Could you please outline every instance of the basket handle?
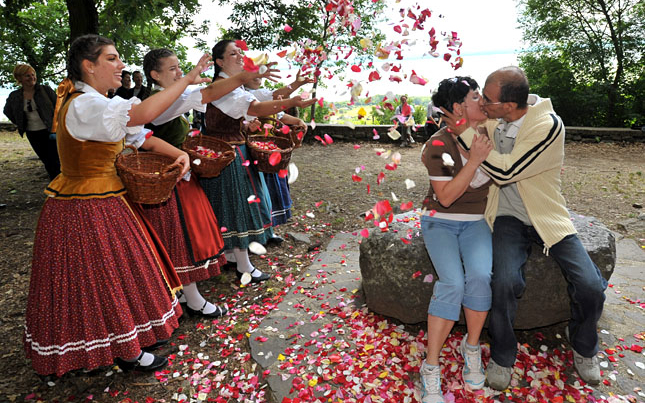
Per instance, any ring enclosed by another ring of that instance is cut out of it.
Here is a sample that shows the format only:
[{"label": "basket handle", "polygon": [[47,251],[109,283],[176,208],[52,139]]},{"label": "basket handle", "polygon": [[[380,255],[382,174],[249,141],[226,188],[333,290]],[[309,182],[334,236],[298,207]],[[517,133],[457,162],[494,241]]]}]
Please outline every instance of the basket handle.
[{"label": "basket handle", "polygon": [[131,144],[127,144],[122,151],[122,153],[126,150],[124,149],[129,149],[133,150],[133,152],[135,156],[138,155],[138,151],[136,147],[135,147]]},{"label": "basket handle", "polygon": [[181,165],[179,161],[175,161],[173,164],[169,165],[161,171],[161,174],[165,174],[178,167],[181,169]]}]

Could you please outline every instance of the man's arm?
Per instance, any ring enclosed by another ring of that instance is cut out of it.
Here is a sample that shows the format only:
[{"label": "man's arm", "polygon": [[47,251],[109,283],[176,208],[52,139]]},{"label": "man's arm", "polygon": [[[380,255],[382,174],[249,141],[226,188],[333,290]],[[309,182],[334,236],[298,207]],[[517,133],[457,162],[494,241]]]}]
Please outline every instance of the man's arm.
[{"label": "man's arm", "polygon": [[[495,182],[501,185],[518,181],[561,166],[563,157],[563,148],[565,131],[563,123],[555,113],[551,113],[548,120],[544,119],[531,128],[524,128],[529,131],[522,135],[522,141],[516,143],[510,154],[502,154],[495,150],[491,151],[487,158],[480,166],[491,176]],[[469,128],[458,137],[458,142],[468,151],[476,133],[475,129]],[[486,125],[490,136],[495,125],[495,121],[489,121]]]}]

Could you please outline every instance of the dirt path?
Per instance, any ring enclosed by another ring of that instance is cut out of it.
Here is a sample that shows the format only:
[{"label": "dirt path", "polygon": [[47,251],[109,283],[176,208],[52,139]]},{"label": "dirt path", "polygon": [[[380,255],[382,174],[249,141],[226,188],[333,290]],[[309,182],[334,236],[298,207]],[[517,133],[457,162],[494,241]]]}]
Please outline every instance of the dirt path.
[{"label": "dirt path", "polygon": [[[164,399],[168,401],[176,390],[172,384],[162,385],[152,377],[113,376],[76,374],[57,381],[50,387],[34,374],[22,351],[22,333],[26,300],[28,293],[33,236],[40,209],[44,200],[43,188],[47,185],[47,177],[41,163],[37,160],[26,139],[21,139],[16,133],[0,132],[0,240],[0,300],[5,312],[0,317],[0,368],[4,369],[0,382],[0,401],[23,401],[27,396],[45,401],[86,401],[90,394],[95,401],[117,402],[127,398],[140,401]],[[316,244],[325,245],[332,235],[339,230],[352,231],[367,226],[360,215],[384,198],[392,200],[394,194],[401,202],[412,201],[417,207],[427,192],[427,174],[419,159],[420,146],[410,149],[387,148],[401,153],[401,162],[395,171],[386,170],[384,165],[392,160],[377,156],[379,145],[361,144],[357,150],[353,144],[335,143],[327,148],[317,144],[304,146],[295,152],[292,160],[299,168],[299,179],[291,186],[295,216],[291,224],[278,228],[277,233],[282,234],[289,230],[308,232]],[[580,214],[597,216],[612,230],[619,230],[619,223],[643,212],[632,205],[643,205],[645,197],[645,145],[583,144],[567,144],[563,180],[563,189],[570,208]],[[281,286],[278,279],[262,287],[240,290],[230,272],[204,284],[212,297],[242,306],[226,331],[232,339],[243,338],[249,319],[255,314],[246,308],[259,298],[279,300]],[[292,273],[296,275],[315,258],[316,249],[287,243],[271,250],[268,258],[255,257],[253,262],[263,269],[278,274]],[[183,336],[166,353],[176,353],[180,345],[195,346],[207,340],[213,341],[196,319],[184,320],[177,334]],[[242,358],[248,351],[248,343],[231,341],[231,348]],[[645,231],[625,233],[644,245]],[[231,374],[236,369],[250,371],[252,363],[231,364]],[[378,186],[376,182],[379,172],[385,173],[385,180]],[[353,182],[351,178],[357,169],[362,182]],[[417,185],[407,190],[405,179],[413,180]],[[313,213],[314,217],[306,216],[307,211]]]}]

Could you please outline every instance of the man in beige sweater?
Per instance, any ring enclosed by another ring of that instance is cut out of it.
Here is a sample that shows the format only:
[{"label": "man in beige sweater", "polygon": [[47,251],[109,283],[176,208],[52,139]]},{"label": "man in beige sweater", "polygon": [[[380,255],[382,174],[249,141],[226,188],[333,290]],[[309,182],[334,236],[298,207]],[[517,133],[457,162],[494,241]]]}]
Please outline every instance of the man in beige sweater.
[{"label": "man in beige sweater", "polygon": [[[561,120],[555,113],[549,99],[541,99],[529,94],[529,86],[525,73],[517,67],[507,67],[495,71],[487,78],[480,105],[490,119],[484,126],[496,147],[481,166],[496,183],[490,189],[485,216],[493,231],[493,275],[492,280],[493,302],[489,318],[489,331],[491,338],[491,359],[487,369],[487,380],[492,389],[503,390],[509,386],[517,351],[517,342],[513,329],[517,304],[525,288],[523,269],[534,242],[544,247],[544,253],[553,257],[561,268],[567,282],[571,303],[571,318],[566,331],[573,348],[574,364],[581,378],[589,384],[600,383],[600,370],[596,354],[598,350],[597,324],[602,312],[607,284],[581,243],[571,222],[561,190],[560,174],[564,156],[565,129]],[[446,122],[449,128],[459,136],[458,142],[468,151],[476,131],[467,124],[456,125],[456,117],[446,112]]]}]

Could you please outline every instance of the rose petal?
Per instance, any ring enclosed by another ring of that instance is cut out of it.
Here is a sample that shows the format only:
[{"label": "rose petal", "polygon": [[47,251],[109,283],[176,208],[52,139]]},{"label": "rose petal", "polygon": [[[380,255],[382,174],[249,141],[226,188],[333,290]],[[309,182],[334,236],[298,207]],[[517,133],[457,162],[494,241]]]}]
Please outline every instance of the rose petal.
[{"label": "rose petal", "polygon": [[288,170],[288,184],[292,184],[297,180],[299,175],[299,171],[295,163],[291,162],[290,162],[287,168]]},{"label": "rose petal", "polygon": [[253,253],[257,255],[262,255],[267,253],[267,251],[265,247],[261,244],[255,241],[252,241],[248,246],[248,250]]},{"label": "rose petal", "polygon": [[272,166],[274,166],[281,162],[282,156],[280,152],[273,152],[269,157],[269,164]]}]

